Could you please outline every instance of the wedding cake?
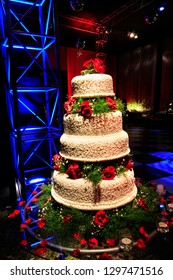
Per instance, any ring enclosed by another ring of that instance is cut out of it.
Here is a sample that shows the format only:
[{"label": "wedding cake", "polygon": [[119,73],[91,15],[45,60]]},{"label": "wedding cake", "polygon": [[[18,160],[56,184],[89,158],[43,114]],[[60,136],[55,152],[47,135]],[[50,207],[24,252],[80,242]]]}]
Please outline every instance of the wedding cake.
[{"label": "wedding cake", "polygon": [[[53,181],[53,185],[51,191],[52,196],[57,202],[66,206],[84,210],[101,210],[111,209],[122,206],[130,202],[136,197],[137,191],[134,179],[133,163],[130,157],[129,141],[128,134],[123,130],[122,123],[122,113],[118,107],[118,101],[113,90],[113,81],[110,75],[95,71],[91,74],[85,73],[82,75],[74,77],[71,82],[73,95],[64,105],[67,113],[64,116],[64,132],[60,139],[60,152],[53,157],[54,164]],[[86,65],[90,71],[94,63],[98,66],[98,60],[89,60]]]}]

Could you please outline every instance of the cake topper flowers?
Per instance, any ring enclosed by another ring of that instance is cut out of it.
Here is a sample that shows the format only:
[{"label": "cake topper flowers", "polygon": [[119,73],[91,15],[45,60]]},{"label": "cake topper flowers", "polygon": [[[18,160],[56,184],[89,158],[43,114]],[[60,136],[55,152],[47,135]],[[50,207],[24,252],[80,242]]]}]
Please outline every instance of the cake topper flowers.
[{"label": "cake topper flowers", "polygon": [[85,61],[83,65],[86,69],[81,71],[81,75],[91,74],[98,73],[102,74],[105,73],[105,67],[104,63],[101,59],[95,58],[96,59],[92,59]]}]

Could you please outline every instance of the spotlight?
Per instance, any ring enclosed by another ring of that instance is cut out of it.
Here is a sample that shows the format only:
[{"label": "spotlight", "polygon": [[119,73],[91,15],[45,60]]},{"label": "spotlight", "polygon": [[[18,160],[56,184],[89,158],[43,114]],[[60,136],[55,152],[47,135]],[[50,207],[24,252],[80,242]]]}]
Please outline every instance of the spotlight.
[{"label": "spotlight", "polygon": [[38,178],[34,178],[30,179],[28,183],[31,184],[42,183],[46,181],[46,178],[42,177],[36,177]]},{"label": "spotlight", "polygon": [[137,39],[138,38],[138,34],[135,32],[128,32],[127,36],[131,39]]},{"label": "spotlight", "polygon": [[158,6],[158,12],[163,12],[164,11],[166,6],[166,2],[164,2]]}]

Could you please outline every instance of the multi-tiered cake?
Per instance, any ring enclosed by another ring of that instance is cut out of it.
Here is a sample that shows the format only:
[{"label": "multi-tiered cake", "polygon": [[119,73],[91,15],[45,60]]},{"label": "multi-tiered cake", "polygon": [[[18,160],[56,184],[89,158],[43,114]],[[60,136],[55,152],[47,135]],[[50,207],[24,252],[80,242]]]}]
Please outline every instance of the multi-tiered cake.
[{"label": "multi-tiered cake", "polygon": [[77,76],[72,79],[73,98],[64,104],[67,112],[64,116],[64,132],[60,139],[61,147],[59,155],[54,156],[55,168],[53,175],[54,184],[51,191],[53,198],[58,202],[66,206],[86,210],[110,209],[122,206],[130,202],[135,198],[137,191],[134,181],[134,174],[132,161],[129,156],[130,152],[128,134],[122,129],[122,112],[117,109],[115,94],[113,91],[113,81],[111,76],[107,74],[89,74],[85,75]]}]

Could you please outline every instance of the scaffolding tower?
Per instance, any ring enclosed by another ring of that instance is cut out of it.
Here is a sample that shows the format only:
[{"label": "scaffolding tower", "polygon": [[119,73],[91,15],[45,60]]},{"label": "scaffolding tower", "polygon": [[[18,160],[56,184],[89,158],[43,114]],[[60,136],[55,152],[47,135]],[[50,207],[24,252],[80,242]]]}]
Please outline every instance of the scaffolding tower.
[{"label": "scaffolding tower", "polygon": [[57,5],[53,0],[7,0],[5,1],[1,0],[1,7],[2,14],[1,21],[1,30],[3,34],[2,53],[6,78],[4,82],[5,88],[6,100],[10,123],[10,131],[11,147],[13,158],[13,164],[15,172],[16,191],[18,197],[26,198],[28,186],[35,182],[47,180],[51,179],[52,169],[52,156],[57,153],[59,148],[59,139],[63,131],[61,92],[58,34]]}]

